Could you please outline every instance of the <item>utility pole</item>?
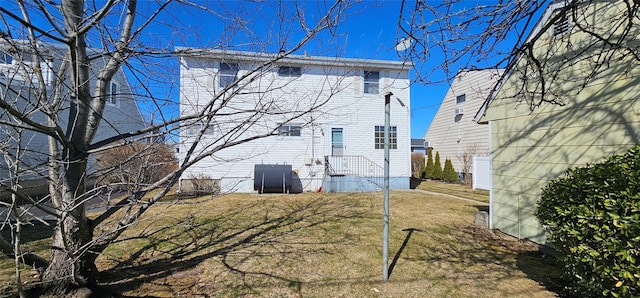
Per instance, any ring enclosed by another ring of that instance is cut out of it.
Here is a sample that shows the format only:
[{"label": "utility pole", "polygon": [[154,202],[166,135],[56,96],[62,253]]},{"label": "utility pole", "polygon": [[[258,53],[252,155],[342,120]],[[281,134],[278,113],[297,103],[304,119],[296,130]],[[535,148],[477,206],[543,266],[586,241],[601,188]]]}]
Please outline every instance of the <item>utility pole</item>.
[{"label": "utility pole", "polygon": [[390,155],[390,104],[392,93],[388,91],[385,95],[385,117],[384,140],[384,180],[383,184],[384,194],[383,228],[383,280],[384,282],[388,281],[389,274],[388,269],[388,256],[389,250],[388,246],[389,230],[389,171],[390,161],[389,163]]}]

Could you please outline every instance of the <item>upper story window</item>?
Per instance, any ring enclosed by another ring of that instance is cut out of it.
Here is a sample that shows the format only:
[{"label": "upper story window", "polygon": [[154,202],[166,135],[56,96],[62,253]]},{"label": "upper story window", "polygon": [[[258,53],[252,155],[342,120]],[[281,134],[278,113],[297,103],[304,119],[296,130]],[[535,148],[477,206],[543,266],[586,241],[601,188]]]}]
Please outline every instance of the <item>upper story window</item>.
[{"label": "upper story window", "polygon": [[283,125],[279,128],[278,129],[278,135],[283,136],[301,136],[301,125],[291,124],[286,124],[288,125]]},{"label": "upper story window", "polygon": [[461,94],[463,95],[458,95],[456,98],[456,104],[458,104],[462,103],[466,101],[466,94]]},{"label": "upper story window", "polygon": [[302,71],[301,67],[287,66],[280,66],[278,69],[278,75],[281,76],[296,77],[301,76],[302,72]]},{"label": "upper story window", "polygon": [[364,71],[364,93],[367,94],[378,94],[379,92],[379,81],[380,75],[379,71]]},{"label": "upper story window", "polygon": [[239,68],[239,64],[235,63],[229,63],[221,62],[219,72],[219,86],[223,88],[227,87],[233,84],[237,79]]},{"label": "upper story window", "polygon": [[9,54],[4,52],[0,52],[0,63],[9,64],[11,64],[13,60],[13,57]]},{"label": "upper story window", "polygon": [[563,35],[567,34],[570,30],[570,25],[569,18],[565,15],[561,17],[553,24],[553,36],[554,38],[563,36]]},{"label": "upper story window", "polygon": [[201,134],[204,135],[214,135],[215,133],[215,127],[213,123],[206,124],[206,122],[202,120],[193,123],[189,125],[186,129],[186,136],[197,136]]},{"label": "upper story window", "polygon": [[[384,126],[375,126],[374,130],[374,139],[375,149],[384,149]],[[390,149],[397,149],[397,127],[395,126],[390,126]]]},{"label": "upper story window", "polygon": [[115,82],[110,82],[109,85],[109,89],[107,93],[107,103],[114,105],[118,105],[119,104],[118,97],[118,84]]}]

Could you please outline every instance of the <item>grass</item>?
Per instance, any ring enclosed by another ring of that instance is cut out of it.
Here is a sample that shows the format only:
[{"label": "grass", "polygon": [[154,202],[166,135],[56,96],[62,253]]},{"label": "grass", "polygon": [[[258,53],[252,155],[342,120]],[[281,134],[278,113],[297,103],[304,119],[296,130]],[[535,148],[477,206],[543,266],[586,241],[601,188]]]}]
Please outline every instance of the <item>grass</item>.
[{"label": "grass", "polygon": [[489,190],[472,189],[469,185],[447,183],[439,181],[431,180],[425,180],[420,183],[417,188],[423,190],[445,194],[447,194],[478,201],[483,202],[489,204]]},{"label": "grass", "polygon": [[[213,297],[521,297],[555,297],[559,272],[552,259],[539,253],[535,245],[519,242],[473,226],[473,215],[478,206],[472,202],[417,192],[391,192],[389,249],[390,280],[382,283],[382,193],[335,194],[309,193],[294,195],[261,195],[233,194],[195,204],[188,200],[182,204],[154,206],[144,219],[130,229],[97,259],[105,289],[131,297],[166,297],[203,295]],[[1,264],[12,260],[0,259]],[[1,275],[13,274],[2,270]]]}]

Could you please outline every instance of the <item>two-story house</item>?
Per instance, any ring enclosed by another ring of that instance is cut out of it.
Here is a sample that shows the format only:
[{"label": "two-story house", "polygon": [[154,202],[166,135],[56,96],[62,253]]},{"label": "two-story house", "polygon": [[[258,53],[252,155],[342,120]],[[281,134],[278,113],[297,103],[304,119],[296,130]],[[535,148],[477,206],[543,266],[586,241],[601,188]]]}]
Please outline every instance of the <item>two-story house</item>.
[{"label": "two-story house", "polygon": [[489,127],[475,122],[473,118],[498,81],[503,70],[499,69],[486,69],[484,70],[462,70],[456,75],[451,84],[424,136],[425,147],[432,148],[434,156],[437,151],[440,155],[442,165],[447,158],[451,160],[455,170],[462,175],[473,173],[473,156],[488,157],[489,149]]},{"label": "two-story house", "polygon": [[[8,177],[20,176],[20,184],[24,194],[41,193],[46,192],[46,186],[43,182],[48,176],[46,164],[50,157],[47,135],[29,128],[38,125],[58,127],[62,131],[66,133],[75,126],[69,124],[71,112],[68,105],[74,96],[69,87],[69,65],[65,65],[67,47],[58,44],[39,42],[35,47],[23,40],[5,40],[0,43],[0,100],[4,106],[0,109],[0,142],[4,159],[0,163],[0,183],[5,187],[9,186]],[[99,128],[94,139],[96,142],[123,133],[142,129],[146,125],[122,69],[120,68],[108,85],[108,98]],[[104,64],[105,60],[100,57],[104,53],[95,49],[89,49],[92,56],[90,74],[92,79],[91,86],[95,84],[96,73]],[[89,159],[89,173],[95,171],[94,160]],[[53,115],[47,120],[46,114]]]},{"label": "two-story house", "polygon": [[[262,192],[266,183],[274,178],[292,175],[297,184],[296,191],[367,191],[379,189],[382,182],[384,158],[385,96],[392,93],[390,120],[390,188],[408,189],[411,174],[410,163],[410,95],[409,64],[393,61],[293,55],[282,57],[277,54],[201,49],[179,48],[185,53],[180,60],[180,110],[182,118],[193,114],[212,115],[205,125],[184,124],[180,133],[179,158],[184,164],[190,152],[210,154],[185,170],[180,185],[181,189],[188,188],[192,179],[205,178],[214,182],[223,192]],[[278,191],[295,191],[287,185]],[[228,146],[239,140],[250,140]]]},{"label": "two-story house", "polygon": [[627,1],[554,1],[548,7],[525,43],[531,48],[511,65],[501,80],[498,91],[486,100],[476,119],[489,125],[491,138],[492,185],[490,203],[490,226],[516,237],[542,243],[546,243],[545,230],[535,217],[536,207],[543,188],[552,180],[564,174],[567,169],[601,161],[611,155],[621,153],[640,143],[640,101],[636,98],[640,92],[640,63],[636,57],[640,28],[635,18],[629,18]]}]

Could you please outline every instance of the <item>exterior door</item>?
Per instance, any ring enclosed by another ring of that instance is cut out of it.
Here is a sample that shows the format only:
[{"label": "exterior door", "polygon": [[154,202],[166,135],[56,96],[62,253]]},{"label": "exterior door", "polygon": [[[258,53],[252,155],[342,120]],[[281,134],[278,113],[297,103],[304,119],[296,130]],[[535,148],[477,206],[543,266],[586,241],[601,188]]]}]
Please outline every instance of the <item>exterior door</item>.
[{"label": "exterior door", "polygon": [[342,175],[346,174],[347,169],[346,168],[347,164],[346,159],[346,129],[343,127],[330,127],[330,155],[328,159],[330,168],[330,173],[338,175]]},{"label": "exterior door", "polygon": [[332,127],[331,130],[331,156],[341,156],[345,155],[346,147],[345,148],[344,128],[340,127]]}]

